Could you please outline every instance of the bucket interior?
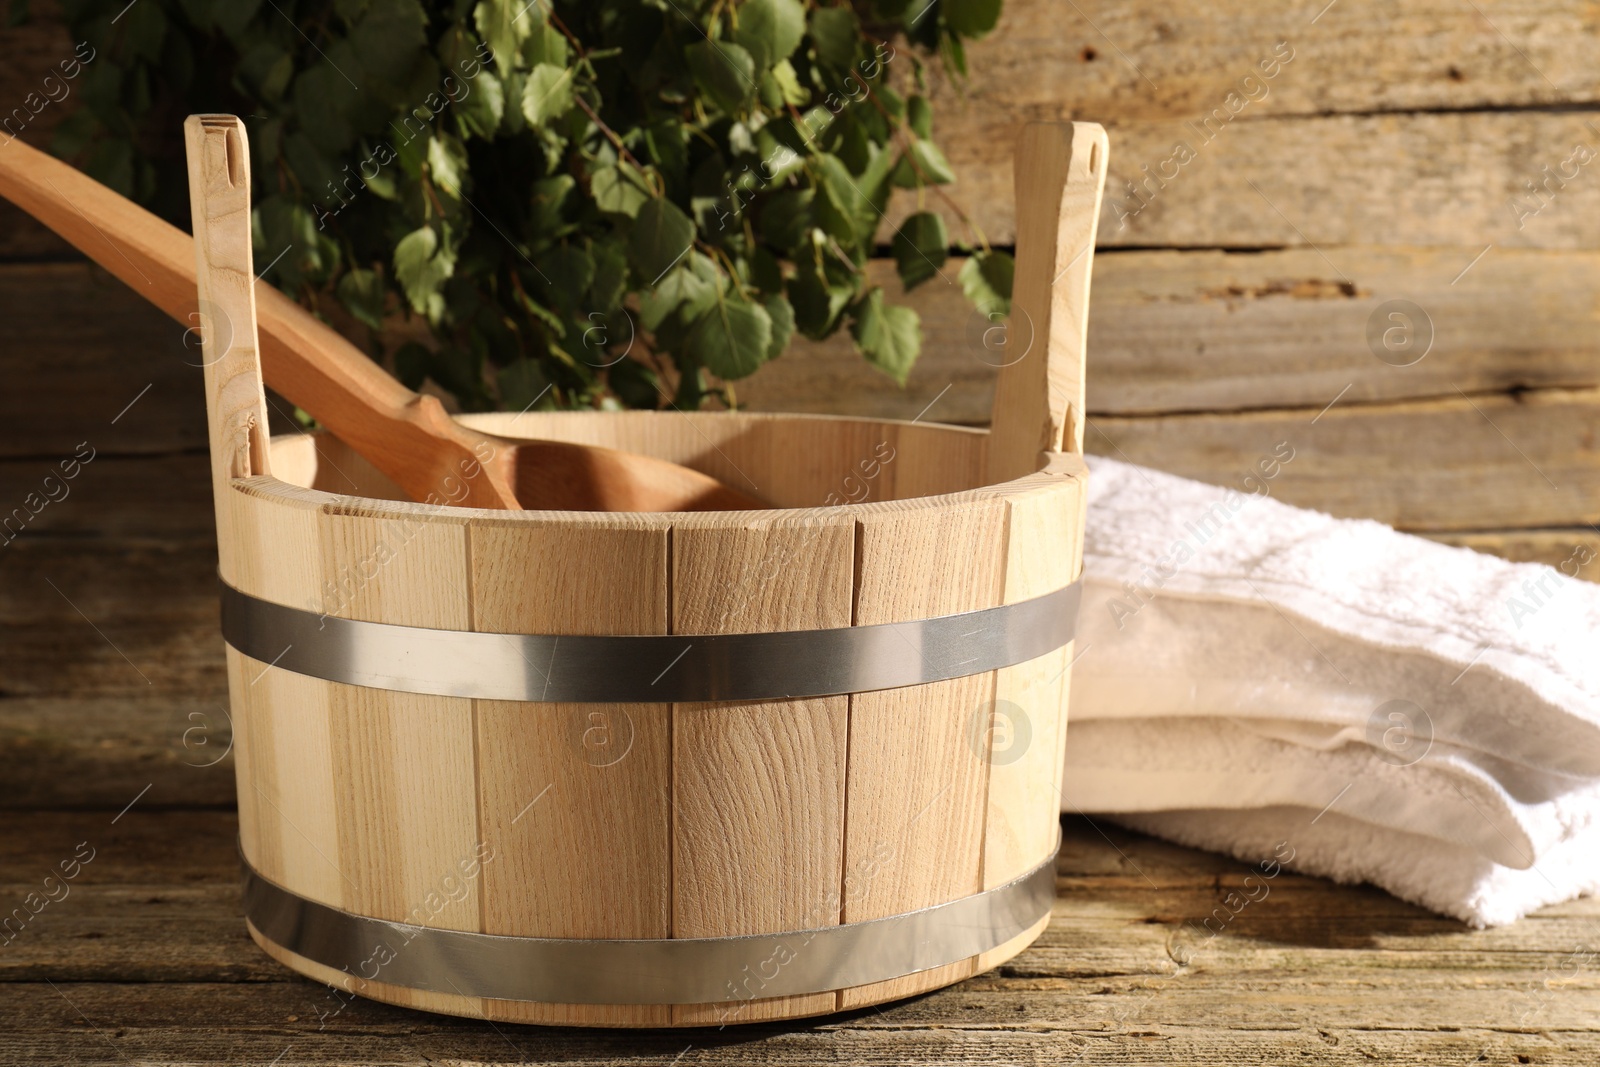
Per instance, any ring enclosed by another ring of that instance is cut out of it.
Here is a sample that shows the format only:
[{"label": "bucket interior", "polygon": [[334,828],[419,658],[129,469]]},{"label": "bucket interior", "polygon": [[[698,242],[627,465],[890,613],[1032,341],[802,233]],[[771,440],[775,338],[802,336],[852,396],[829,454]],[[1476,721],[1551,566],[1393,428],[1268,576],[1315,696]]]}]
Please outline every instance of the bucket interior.
[{"label": "bucket interior", "polygon": [[[696,412],[537,412],[466,415],[461,422],[504,437],[578,442],[654,456],[695,469],[780,508],[806,508],[908,499],[966,491],[984,485],[986,431],[938,424],[809,415]],[[405,494],[354,450],[329,434],[283,435],[273,440],[272,474],[290,484],[337,494],[383,500],[405,500]]]}]

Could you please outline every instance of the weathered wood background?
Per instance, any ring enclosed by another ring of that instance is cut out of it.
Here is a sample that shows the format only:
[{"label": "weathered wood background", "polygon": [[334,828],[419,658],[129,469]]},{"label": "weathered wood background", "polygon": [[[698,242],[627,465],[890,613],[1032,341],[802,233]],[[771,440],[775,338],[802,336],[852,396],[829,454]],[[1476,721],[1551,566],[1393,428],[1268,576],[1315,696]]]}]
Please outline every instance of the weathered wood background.
[{"label": "weathered wood background", "polygon": [[[1381,895],[1288,876],[1212,942],[1197,927],[1247,869],[1082,820],[1067,820],[1057,920],[1040,944],[1000,971],[926,998],[811,1025],[686,1034],[593,1034],[485,1026],[337,999],[272,964],[244,939],[235,883],[232,773],[228,740],[199,376],[178,328],[4,204],[0,211],[0,515],[8,512],[83,445],[95,456],[0,554],[0,902],[9,910],[82,840],[98,851],[71,892],[0,949],[0,1063],[572,1061],[577,1062],[1592,1063],[1600,1061],[1600,902],[1559,906],[1506,930],[1476,934]],[[1092,118],[1111,129],[1114,171],[1095,274],[1090,377],[1090,449],[1226,484],[1283,440],[1297,453],[1272,486],[1282,500],[1385,521],[1515,558],[1563,561],[1579,542],[1600,553],[1597,312],[1600,271],[1600,159],[1535,200],[1528,192],[1583,145],[1600,148],[1600,20],[1592,6],[1541,0],[1312,1],[1308,5],[1009,0],[1000,32],[973,50],[969,91],[938,87],[939,132],[961,180],[950,192],[996,245],[1012,242],[1009,153],[1017,124],[1031,118]],[[902,392],[841,345],[800,345],[739,390],[752,406],[984,422],[994,375],[958,291],[937,279],[910,296],[928,331],[927,353]],[[32,25],[0,30],[0,112],[18,104],[73,47],[53,4],[35,1]],[[1432,345],[1420,363],[1391,367],[1367,342],[1374,309],[1398,298],[1424,309]],[[1294,55],[1209,141],[1195,130],[1282,41]],[[1125,187],[1162,167],[1182,140],[1194,155],[1140,204]],[[38,145],[75,101],[47,108],[23,135]]]}]

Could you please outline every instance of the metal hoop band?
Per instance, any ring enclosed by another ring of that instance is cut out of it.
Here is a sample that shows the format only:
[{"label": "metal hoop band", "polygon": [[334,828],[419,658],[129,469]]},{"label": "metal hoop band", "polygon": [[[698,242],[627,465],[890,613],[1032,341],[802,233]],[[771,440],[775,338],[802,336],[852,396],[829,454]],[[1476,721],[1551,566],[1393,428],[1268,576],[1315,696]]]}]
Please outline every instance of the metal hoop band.
[{"label": "metal hoop band", "polygon": [[896,623],[827,629],[692,636],[646,635],[632,636],[501,634],[434,629],[336,618],[263,600],[223,583],[222,628],[226,643],[256,660],[300,674],[353,685],[424,694],[515,701],[634,703],[773,700],[889,689],[977,674],[1033,660],[1073,640],[1082,581],[1028,601],[958,614]]},{"label": "metal hoop band", "polygon": [[1050,914],[1055,897],[1054,848],[1047,860],[1020,878],[990,890],[917,911],[868,921],[778,934],[717,938],[629,940],[555,939],[506,936],[432,928],[360,916],[305,898],[266,879],[245,862],[245,913],[250,922],[264,938],[304,958],[359,978],[420,990],[494,999],[574,1004],[709,1004],[829,991],[885,981],[967,959],[1007,943]]}]

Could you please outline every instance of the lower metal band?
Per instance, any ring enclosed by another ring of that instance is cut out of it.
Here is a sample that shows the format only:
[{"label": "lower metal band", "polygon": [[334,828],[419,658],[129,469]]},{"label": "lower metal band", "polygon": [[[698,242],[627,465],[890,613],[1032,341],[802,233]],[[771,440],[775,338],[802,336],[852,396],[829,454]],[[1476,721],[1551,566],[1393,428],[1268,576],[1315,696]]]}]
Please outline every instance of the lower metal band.
[{"label": "lower metal band", "polygon": [[[1006,944],[1050,914],[1055,897],[1054,849],[1049,859],[1022,877],[993,889],[922,910],[873,920],[772,935],[690,939],[614,940],[529,938],[438,929],[360,916],[308,899],[270,882],[245,863],[245,912],[250,922],[264,938],[306,959],[362,979],[419,990],[493,999],[571,1004],[713,1004],[829,991],[876,983],[958,962]],[[837,899],[818,904],[838,908]]]},{"label": "lower metal band", "polygon": [[635,703],[771,700],[882,690],[972,675],[1026,662],[1062,647],[1074,638],[1082,582],[1026,601],[959,614],[894,623],[825,629],[693,636],[499,634],[424,628],[337,618],[262,600],[223,583],[222,628],[226,642],[244,655],[291,672],[341,683],[410,693],[515,701]]}]

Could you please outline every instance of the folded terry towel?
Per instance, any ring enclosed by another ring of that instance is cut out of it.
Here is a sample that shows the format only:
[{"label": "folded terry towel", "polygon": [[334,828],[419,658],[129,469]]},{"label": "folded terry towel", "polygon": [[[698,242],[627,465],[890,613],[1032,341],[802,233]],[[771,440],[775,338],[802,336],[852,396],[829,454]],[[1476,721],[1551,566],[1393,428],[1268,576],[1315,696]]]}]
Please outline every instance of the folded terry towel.
[{"label": "folded terry towel", "polygon": [[1375,522],[1344,520],[1272,501],[1266,462],[1244,491],[1211,486],[1110,460],[1094,458],[1063,810],[1108,814],[1148,832],[1260,862],[1287,840],[1302,872],[1377,884],[1396,895],[1477,925],[1509,922],[1534,908],[1600,887],[1600,614],[1600,587],[1573,578],[1589,560],[1582,550],[1559,568],[1514,563],[1402,534]]}]

